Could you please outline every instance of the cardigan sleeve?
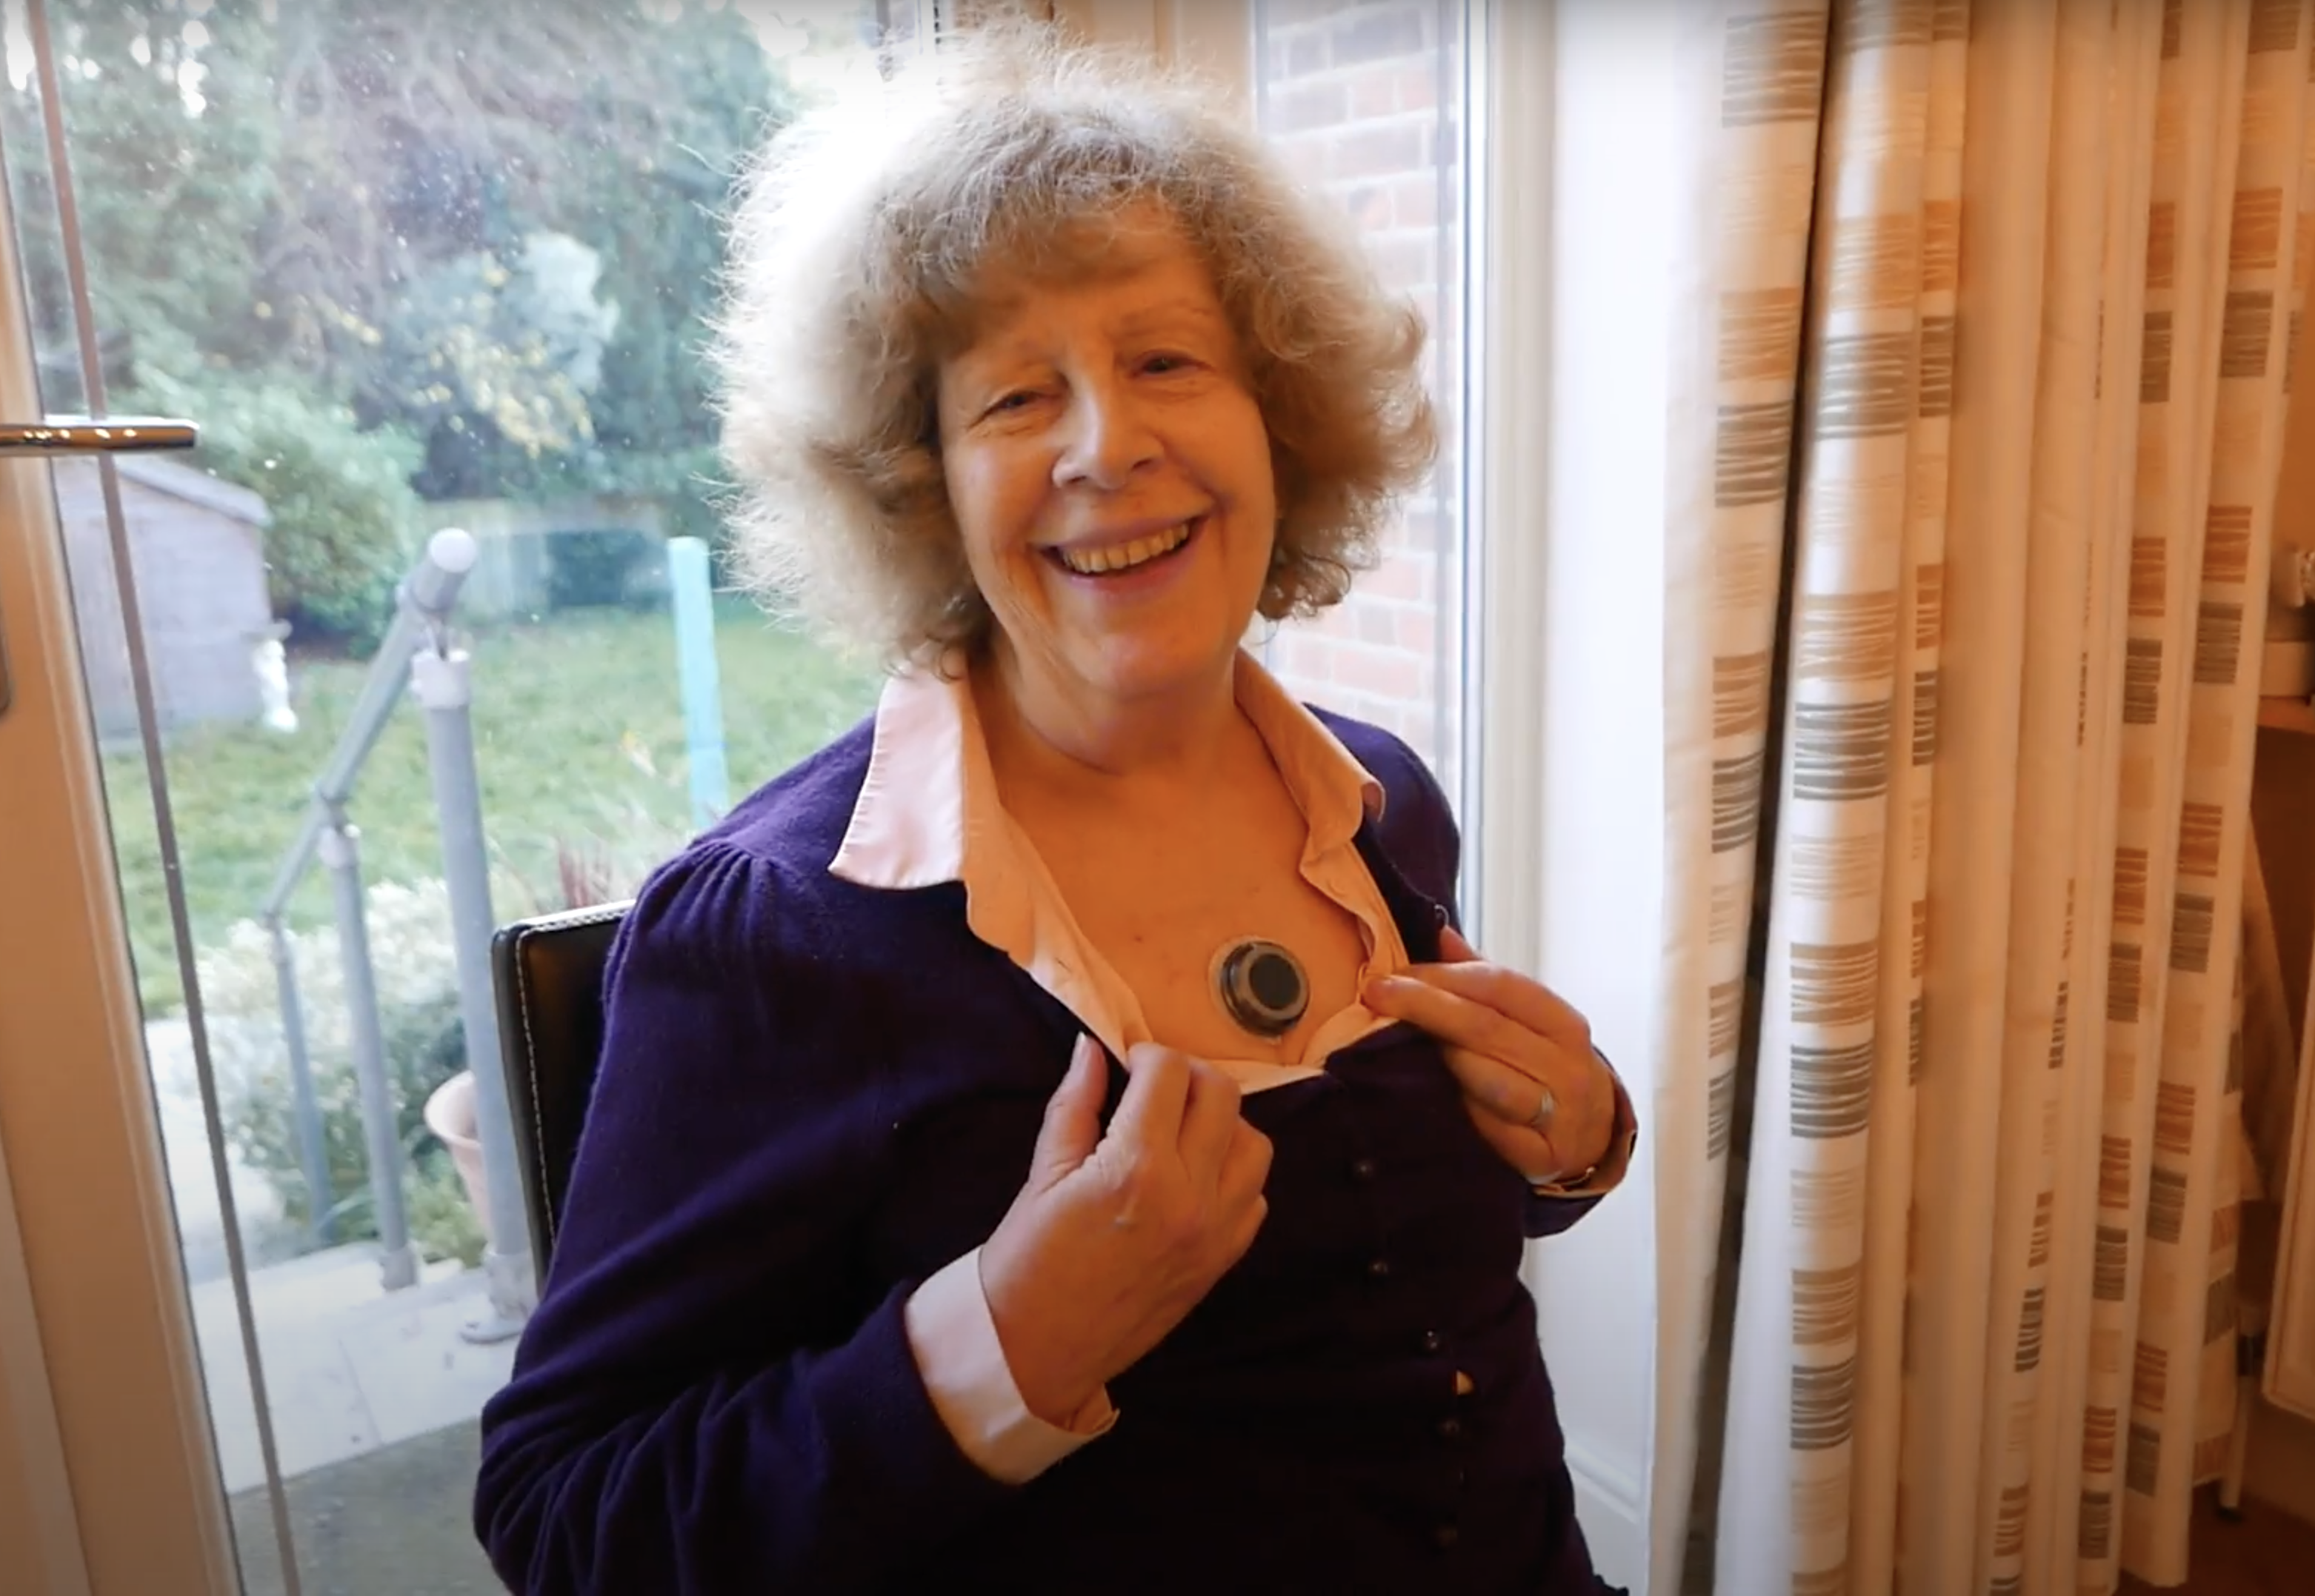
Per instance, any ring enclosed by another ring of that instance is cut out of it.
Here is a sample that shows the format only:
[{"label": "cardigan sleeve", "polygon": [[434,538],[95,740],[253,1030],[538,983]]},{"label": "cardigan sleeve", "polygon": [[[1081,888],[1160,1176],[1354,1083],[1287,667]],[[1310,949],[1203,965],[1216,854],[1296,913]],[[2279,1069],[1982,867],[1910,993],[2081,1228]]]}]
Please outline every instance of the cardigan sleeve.
[{"label": "cardigan sleeve", "polygon": [[821,953],[837,927],[785,925],[776,867],[723,844],[701,844],[647,884],[623,927],[607,974],[605,1047],[543,1299],[519,1343],[512,1379],[484,1408],[475,1527],[500,1576],[520,1596],[877,1588],[1009,1494],[960,1451],[933,1405],[911,1353],[903,1315],[913,1281],[883,1290],[858,1279],[856,1246],[891,1159],[873,1060],[847,1045],[838,975]]}]

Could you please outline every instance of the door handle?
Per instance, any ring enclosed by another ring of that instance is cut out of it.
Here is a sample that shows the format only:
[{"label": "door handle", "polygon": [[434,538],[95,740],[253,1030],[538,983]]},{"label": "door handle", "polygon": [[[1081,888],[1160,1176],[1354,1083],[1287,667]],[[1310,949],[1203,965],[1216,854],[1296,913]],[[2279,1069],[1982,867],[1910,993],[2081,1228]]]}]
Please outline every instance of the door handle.
[{"label": "door handle", "polygon": [[[56,417],[31,423],[0,422],[0,459],[112,455],[186,449],[195,446],[199,429],[191,421],[163,418],[126,417],[100,420],[84,417]],[[0,625],[0,715],[4,715],[13,699],[4,628]]]},{"label": "door handle", "polygon": [[78,417],[56,417],[34,423],[0,422],[0,458],[151,452],[191,448],[198,442],[198,430],[192,422],[179,420],[128,417],[100,420]]}]

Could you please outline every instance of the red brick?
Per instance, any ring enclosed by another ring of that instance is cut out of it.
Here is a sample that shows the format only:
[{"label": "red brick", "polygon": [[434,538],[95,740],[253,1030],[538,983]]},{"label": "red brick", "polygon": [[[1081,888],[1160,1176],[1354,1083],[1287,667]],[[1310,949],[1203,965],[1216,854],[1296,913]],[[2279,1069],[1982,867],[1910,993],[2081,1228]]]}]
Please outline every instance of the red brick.
[{"label": "red brick", "polygon": [[1429,654],[1435,653],[1438,628],[1436,613],[1430,608],[1415,607],[1398,608],[1393,614],[1397,644],[1405,650]]},{"label": "red brick", "polygon": [[1398,643],[1395,612],[1382,602],[1355,593],[1342,607],[1353,613],[1360,640],[1368,643],[1388,647]]},{"label": "red brick", "polygon": [[1273,28],[1264,31],[1262,66],[1266,83],[1275,88],[1287,80],[1308,75],[1326,67],[1327,31],[1323,28]]},{"label": "red brick", "polygon": [[1381,598],[1416,602],[1426,601],[1427,559],[1407,557],[1395,553],[1359,580],[1358,590]]},{"label": "red brick", "polygon": [[1298,626],[1282,634],[1279,659],[1282,672],[1301,682],[1321,684],[1331,682],[1334,649],[1324,640],[1309,635],[1306,627]]},{"label": "red brick", "polygon": [[1265,109],[1265,130],[1273,134],[1299,132],[1336,126],[1347,120],[1349,101],[1345,88],[1342,82],[1317,81],[1279,89],[1268,94]]},{"label": "red brick", "polygon": [[1397,102],[1397,75],[1392,72],[1369,69],[1359,73],[1348,80],[1349,116],[1354,120],[1388,118],[1399,109]]},{"label": "red brick", "polygon": [[1306,624],[1312,634],[1344,643],[1355,643],[1359,638],[1355,605],[1357,591],[1354,588],[1353,597],[1312,617]]},{"label": "red brick", "polygon": [[1323,137],[1272,140],[1272,147],[1296,180],[1304,185],[1314,187],[1322,184],[1327,174],[1330,154],[1330,141]]},{"label": "red brick", "polygon": [[1361,647],[1341,649],[1334,662],[1334,683],[1387,701],[1400,702],[1428,692],[1428,661],[1400,651]]},{"label": "red brick", "polygon": [[1392,224],[1400,228],[1435,228],[1439,218],[1441,183],[1433,173],[1398,179],[1390,188]]},{"label": "red brick", "polygon": [[1336,175],[1344,177],[1392,175],[1420,169],[1426,164],[1423,126],[1413,123],[1398,123],[1348,129],[1335,141],[1331,169]]},{"label": "red brick", "polygon": [[1389,226],[1393,208],[1392,190],[1388,186],[1378,184],[1362,184],[1349,190],[1341,196],[1341,202],[1353,223],[1362,234],[1371,234]]},{"label": "red brick", "polygon": [[1435,109],[1439,102],[1441,69],[1435,57],[1415,66],[1403,68],[1395,74],[1397,109],[1402,111]]},{"label": "red brick", "polygon": [[1432,492],[1426,487],[1402,503],[1400,515],[1393,528],[1393,547],[1428,552],[1437,546],[1441,519]]},{"label": "red brick", "polygon": [[1410,704],[1401,716],[1397,732],[1422,758],[1436,771],[1440,767],[1443,750],[1439,745],[1435,714],[1427,703],[1420,705]]},{"label": "red brick", "polygon": [[1422,235],[1395,233],[1379,235],[1370,235],[1366,238],[1368,257],[1382,284],[1406,292],[1430,287],[1435,267],[1432,250]]},{"label": "red brick", "polygon": [[1289,25],[1299,22],[1330,21],[1339,16],[1344,8],[1344,0],[1270,0],[1264,10],[1273,26]]},{"label": "red brick", "polygon": [[1375,61],[1420,52],[1426,49],[1423,13],[1414,9],[1370,10],[1363,8],[1344,15],[1333,33],[1334,59],[1339,64]]},{"label": "red brick", "polygon": [[1344,712],[1395,735],[1399,733],[1402,706],[1394,700],[1360,694],[1348,701]]}]

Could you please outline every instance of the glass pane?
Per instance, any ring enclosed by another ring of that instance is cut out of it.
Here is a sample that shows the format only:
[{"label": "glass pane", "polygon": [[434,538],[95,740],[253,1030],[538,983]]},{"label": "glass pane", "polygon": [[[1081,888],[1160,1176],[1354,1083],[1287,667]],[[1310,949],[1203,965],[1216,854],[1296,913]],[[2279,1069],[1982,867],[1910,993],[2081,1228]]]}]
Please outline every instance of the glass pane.
[{"label": "glass pane", "polygon": [[1254,0],[1255,101],[1261,129],[1303,179],[1338,200],[1356,223],[1385,285],[1410,296],[1430,326],[1428,379],[1441,428],[1438,467],[1385,540],[1380,566],[1362,580],[1349,600],[1315,622],[1286,625],[1268,646],[1270,666],[1301,696],[1397,732],[1429,762],[1451,796],[1460,796],[1464,762],[1464,568],[1469,540],[1461,489],[1466,447],[1463,288],[1468,190],[1463,55],[1469,0]]},{"label": "glass pane", "polygon": [[[700,354],[731,175],[764,125],[847,75],[872,71],[877,0],[513,0],[467,7],[327,0],[49,0],[110,408],[191,417],[204,432],[198,454],[124,461],[120,489],[137,590],[274,1430],[303,1589],[386,1596],[496,1590],[468,1529],[477,1410],[508,1372],[512,1342],[469,1338],[487,1319],[472,1106],[429,735],[392,640],[396,587],[439,528],[465,528],[479,551],[451,611],[452,641],[471,654],[471,730],[495,921],[621,897],[713,813],[867,713],[877,684],[711,587],[717,558],[714,441]],[[65,462],[55,479],[180,1231],[222,1467],[249,1590],[284,1589],[179,975],[104,504],[94,466]],[[85,404],[26,13],[11,0],[0,132],[32,303],[44,404],[54,414]],[[329,864],[311,859],[281,907],[298,1024],[289,1024],[264,906],[375,672],[390,709],[350,787],[367,962],[348,960]],[[375,989],[383,1115],[373,1139],[356,1066],[364,972]],[[293,1039],[303,1035],[314,1113],[302,1122]],[[397,1205],[410,1250],[387,1246]]]}]

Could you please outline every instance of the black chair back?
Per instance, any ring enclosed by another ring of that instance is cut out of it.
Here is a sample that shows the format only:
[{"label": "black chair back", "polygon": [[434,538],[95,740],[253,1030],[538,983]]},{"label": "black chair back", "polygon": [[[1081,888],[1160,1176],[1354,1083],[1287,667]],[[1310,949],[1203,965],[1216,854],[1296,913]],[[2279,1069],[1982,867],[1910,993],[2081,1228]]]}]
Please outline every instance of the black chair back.
[{"label": "black chair back", "polygon": [[504,1075],[537,1281],[543,1289],[604,1039],[603,978],[610,945],[631,904],[623,902],[519,920],[499,928],[492,940],[492,969]]}]

